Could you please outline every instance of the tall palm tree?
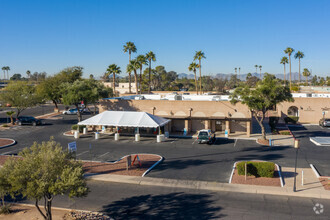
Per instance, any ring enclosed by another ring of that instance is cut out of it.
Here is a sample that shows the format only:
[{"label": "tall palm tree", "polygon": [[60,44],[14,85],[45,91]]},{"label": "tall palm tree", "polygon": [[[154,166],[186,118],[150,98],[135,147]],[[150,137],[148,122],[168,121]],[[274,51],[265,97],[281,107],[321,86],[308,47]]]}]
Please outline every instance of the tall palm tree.
[{"label": "tall palm tree", "polygon": [[205,59],[206,58],[204,52],[200,51],[196,51],[194,58],[194,60],[199,60],[199,64],[200,80],[200,94],[202,94],[202,84],[201,69],[201,59]]},{"label": "tall palm tree", "polygon": [[305,67],[302,74],[304,74],[302,75],[306,77],[306,86],[308,86],[308,78],[311,74],[309,70],[306,68]]},{"label": "tall palm tree", "polygon": [[127,72],[132,72],[132,71],[134,72],[135,80],[136,90],[136,94],[138,94],[138,85],[137,80],[138,82],[137,75],[137,71],[140,67],[140,63],[135,59],[131,60],[129,64],[127,66]]},{"label": "tall palm tree", "polygon": [[6,67],[7,75],[7,80],[9,80],[9,72],[7,72],[11,69],[10,68],[9,66]]},{"label": "tall palm tree", "polygon": [[193,71],[194,72],[195,84],[196,93],[198,96],[198,89],[197,80],[196,73],[196,69],[200,67],[199,66],[197,63],[193,62],[189,65],[188,69],[189,71]]},{"label": "tall palm tree", "polygon": [[288,62],[288,58],[285,56],[283,57],[282,58],[280,64],[283,64],[284,66],[284,85],[286,82],[286,71],[285,66]]},{"label": "tall palm tree", "polygon": [[148,87],[148,92],[150,95],[151,89],[151,62],[154,61],[154,62],[156,61],[156,57],[154,53],[151,51],[147,53],[146,56],[147,59],[149,64],[149,72]]},{"label": "tall palm tree", "polygon": [[237,68],[233,69],[235,70],[235,74],[237,75]]},{"label": "tall palm tree", "polygon": [[299,51],[298,50],[294,57],[296,58],[294,59],[299,59],[299,83],[300,83],[301,79],[301,75],[300,72],[301,74],[300,69],[301,65],[300,64],[302,62],[300,62],[303,57],[304,59],[304,55],[305,56],[303,52]]},{"label": "tall palm tree", "polygon": [[30,79],[31,73],[30,69],[29,71],[28,69],[26,72],[28,79]]},{"label": "tall palm tree", "polygon": [[120,74],[121,72],[120,67],[115,64],[113,64],[109,65],[109,66],[106,73],[106,78],[110,77],[108,76],[112,74],[113,76],[113,94],[116,95],[115,86],[115,80],[116,74]]},{"label": "tall palm tree", "polygon": [[4,73],[4,79],[3,77],[4,81],[6,77],[6,66],[5,66],[3,67],[2,68],[2,69]]},{"label": "tall palm tree", "polygon": [[[242,69],[240,67],[238,69],[239,69],[239,73],[238,76],[240,76],[240,70]],[[238,77],[239,78],[239,77]]]},{"label": "tall palm tree", "polygon": [[259,68],[260,70],[260,79],[262,79],[262,73],[261,75],[262,66],[260,64]]},{"label": "tall palm tree", "polygon": [[140,77],[139,82],[140,94],[142,94],[142,73],[143,65],[146,65],[148,62],[146,58],[147,57],[143,55],[139,55],[136,59],[140,64],[140,75],[139,79]]},{"label": "tall palm tree", "polygon": [[[131,55],[132,51],[134,53],[136,53],[137,50],[135,44],[132,42],[125,42],[127,43],[123,46],[124,50],[123,48],[124,53],[128,52],[129,54],[129,64],[131,60]],[[131,93],[131,72],[128,72],[129,76],[129,93]]]},{"label": "tall palm tree", "polygon": [[292,76],[291,71],[291,55],[294,51],[294,49],[289,47],[287,47],[284,51],[287,55],[288,53],[289,58],[290,72],[290,80],[289,78],[290,82],[290,91],[292,87],[291,79],[292,81],[292,77],[291,74]]},{"label": "tall palm tree", "polygon": [[256,75],[257,73],[258,65],[253,66],[256,68]]}]

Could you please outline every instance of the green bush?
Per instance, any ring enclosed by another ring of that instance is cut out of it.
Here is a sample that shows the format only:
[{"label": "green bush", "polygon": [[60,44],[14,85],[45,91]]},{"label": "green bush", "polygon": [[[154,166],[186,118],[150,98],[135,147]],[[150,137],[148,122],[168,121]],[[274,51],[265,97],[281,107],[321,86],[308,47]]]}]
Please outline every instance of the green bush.
[{"label": "green bush", "polygon": [[278,134],[283,135],[291,135],[290,131],[284,130],[278,132],[280,133]]},{"label": "green bush", "polygon": [[247,163],[247,175],[251,176],[260,177],[267,177],[271,178],[274,176],[275,164],[271,162],[250,162],[245,161],[241,162],[238,162],[236,168],[237,166],[238,174],[241,175],[245,175],[245,163]]},{"label": "green bush", "polygon": [[285,117],[284,120],[286,124],[290,123],[295,124],[298,122],[299,118],[300,117],[292,116],[287,116],[289,117]]},{"label": "green bush", "polygon": [[[80,125],[79,128],[79,133],[82,133],[83,132],[83,128],[87,127],[84,125]],[[78,130],[78,125],[72,125],[71,129],[72,127],[72,130]]]}]

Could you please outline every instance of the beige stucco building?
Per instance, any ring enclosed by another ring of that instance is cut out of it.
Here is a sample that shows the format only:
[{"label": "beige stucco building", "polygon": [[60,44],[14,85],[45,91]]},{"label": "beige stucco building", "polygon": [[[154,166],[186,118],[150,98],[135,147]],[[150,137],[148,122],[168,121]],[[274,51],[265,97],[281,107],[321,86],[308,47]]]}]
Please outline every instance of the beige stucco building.
[{"label": "beige stucco building", "polygon": [[[190,96],[167,94],[169,95],[142,95],[132,96],[125,98],[104,100],[99,104],[100,112],[107,110],[142,111],[166,118],[171,119],[171,123],[168,124],[165,129],[170,132],[182,132],[185,130],[188,132],[195,132],[202,129],[210,129],[213,131],[223,131],[227,130],[229,133],[244,132],[249,136],[252,130],[252,114],[246,106],[239,103],[235,105],[231,104],[229,100],[229,96],[191,95]],[[312,97],[295,97],[295,102],[285,102],[277,105],[274,111],[270,112],[267,116],[273,116],[278,117],[283,120],[286,116],[299,116],[299,123],[311,123],[316,124],[323,116],[323,111],[325,117],[330,117],[330,97],[320,95],[322,96]]]}]

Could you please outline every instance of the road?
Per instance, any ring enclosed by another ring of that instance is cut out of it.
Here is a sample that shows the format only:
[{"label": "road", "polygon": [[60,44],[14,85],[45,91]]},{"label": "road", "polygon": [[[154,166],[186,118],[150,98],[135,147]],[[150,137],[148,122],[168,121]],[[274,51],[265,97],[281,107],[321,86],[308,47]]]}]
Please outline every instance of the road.
[{"label": "road", "polygon": [[[87,197],[71,200],[66,197],[55,197],[53,206],[74,209],[96,211],[100,211],[116,219],[203,219],[254,219],[297,219],[301,220],[324,219],[329,219],[330,213],[330,200],[326,200],[281,196],[277,196],[257,194],[250,194],[227,192],[218,192],[198,190],[181,189],[151,186],[145,186],[117,183],[112,183],[97,181],[89,181],[88,185],[91,191]],[[312,210],[316,203],[321,203],[324,207],[324,212],[318,215]],[[21,201],[25,203],[28,201]]]}]

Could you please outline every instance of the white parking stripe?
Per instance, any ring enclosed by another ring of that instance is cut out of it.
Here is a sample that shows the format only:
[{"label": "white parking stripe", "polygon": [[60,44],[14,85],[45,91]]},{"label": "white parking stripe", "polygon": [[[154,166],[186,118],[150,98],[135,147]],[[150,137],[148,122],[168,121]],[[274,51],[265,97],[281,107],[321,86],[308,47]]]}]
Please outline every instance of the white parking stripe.
[{"label": "white parking stripe", "polygon": [[85,151],[83,152],[78,154],[75,156],[79,156],[88,152],[90,151]]},{"label": "white parking stripe", "polygon": [[107,152],[97,157],[98,158],[102,157],[110,153],[111,152]]},{"label": "white parking stripe", "polygon": [[234,147],[236,147],[236,146],[238,139],[235,139]]},{"label": "white parking stripe", "polygon": [[197,140],[196,138],[192,144],[193,145]]}]

